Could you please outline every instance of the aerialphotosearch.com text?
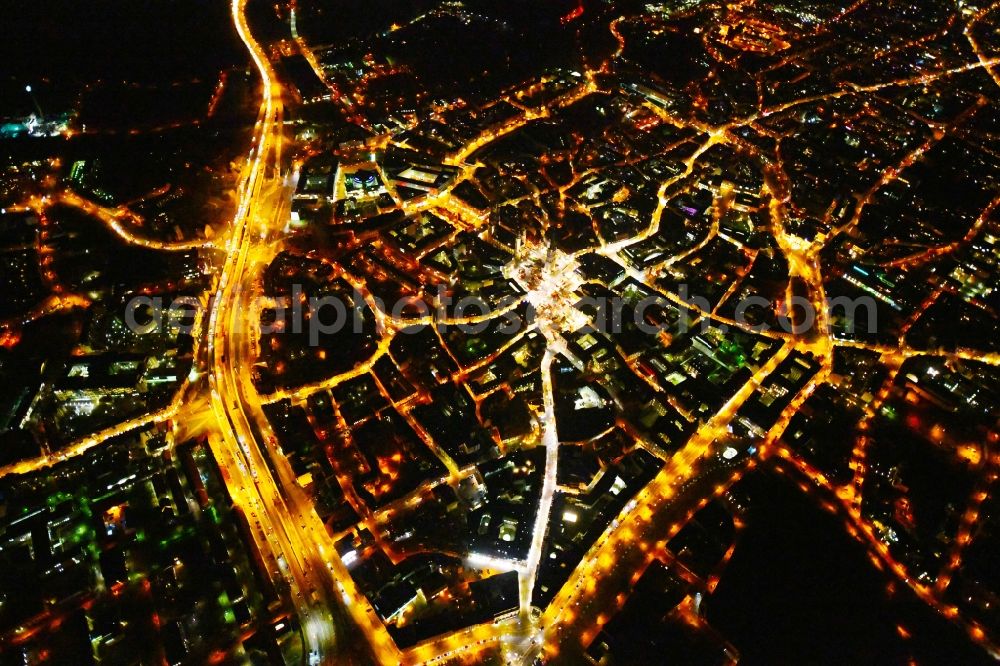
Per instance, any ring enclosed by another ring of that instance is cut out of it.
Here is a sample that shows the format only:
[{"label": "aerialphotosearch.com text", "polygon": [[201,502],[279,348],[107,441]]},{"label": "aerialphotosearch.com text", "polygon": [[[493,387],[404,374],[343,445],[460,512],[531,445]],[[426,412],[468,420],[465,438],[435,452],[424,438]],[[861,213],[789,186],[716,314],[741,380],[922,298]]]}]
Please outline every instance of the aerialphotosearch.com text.
[{"label": "aerialphotosearch.com text", "polygon": [[[521,294],[511,294],[492,304],[476,295],[453,296],[445,287],[439,287],[431,303],[416,297],[400,298],[389,306],[378,297],[355,290],[345,293],[306,296],[300,285],[292,285],[290,296],[260,297],[248,314],[247,325],[258,325],[262,334],[282,333],[307,334],[310,345],[318,345],[324,336],[340,333],[349,327],[354,333],[362,333],[372,322],[381,327],[386,318],[397,332],[414,333],[431,324],[442,331],[454,327],[466,334],[476,335],[490,328],[501,334],[515,335],[539,322],[539,310],[548,311],[544,303],[536,307]],[[685,284],[677,290],[679,299],[688,305],[688,315],[665,319],[654,313],[679,312],[683,307],[662,296],[656,295],[635,299],[582,296],[575,302],[575,311],[586,313],[591,329],[605,333],[619,333],[630,324],[643,333],[654,335],[664,331],[678,335],[712,326],[712,317],[696,315],[713,311],[708,299],[689,292]],[[786,302],[775,303],[761,296],[751,295],[736,303],[728,320],[745,330],[762,333],[776,329],[788,334],[803,335],[812,330],[818,319],[816,304],[804,297],[795,294]],[[208,310],[212,305],[192,296],[163,297],[140,295],[126,301],[123,319],[129,329],[136,334],[146,334],[166,328],[182,333],[193,334],[199,311]],[[827,300],[824,305],[827,315],[843,317],[849,329],[862,320],[867,331],[877,331],[877,308],[874,299],[868,296],[853,298],[838,296]],[[546,312],[545,319],[550,322],[561,315]],[[265,318],[259,316],[267,309],[273,314]],[[372,307],[381,312],[382,316],[373,316]]]}]

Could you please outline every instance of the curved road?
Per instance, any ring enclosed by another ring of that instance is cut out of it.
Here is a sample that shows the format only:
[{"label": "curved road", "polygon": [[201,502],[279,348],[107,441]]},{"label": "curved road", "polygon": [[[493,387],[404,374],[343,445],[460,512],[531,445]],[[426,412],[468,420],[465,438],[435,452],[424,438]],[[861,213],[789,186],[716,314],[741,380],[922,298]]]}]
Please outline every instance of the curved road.
[{"label": "curved road", "polygon": [[255,141],[244,168],[239,205],[226,248],[227,255],[213,295],[207,335],[212,406],[220,431],[209,439],[236,505],[243,510],[273,578],[284,580],[301,628],[307,663],[373,663],[372,654],[357,654],[361,641],[343,639],[351,630],[344,604],[349,598],[335,576],[332,563],[340,564],[321,523],[296,483],[286,460],[274,451],[275,440],[268,427],[250,377],[250,347],[252,282],[262,252],[266,252],[275,230],[281,227],[285,188],[281,180],[282,105],[280,88],[264,50],[251,34],[245,18],[245,0],[232,0],[232,16],[237,32],[248,49],[262,79],[263,97],[255,131]]}]

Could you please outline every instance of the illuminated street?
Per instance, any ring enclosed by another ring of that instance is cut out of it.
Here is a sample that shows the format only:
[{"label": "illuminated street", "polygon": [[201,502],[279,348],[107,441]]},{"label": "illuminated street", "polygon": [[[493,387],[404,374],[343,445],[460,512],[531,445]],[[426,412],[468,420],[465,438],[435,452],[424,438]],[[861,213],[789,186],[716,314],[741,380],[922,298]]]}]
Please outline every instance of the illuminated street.
[{"label": "illuminated street", "polygon": [[0,333],[0,654],[16,663],[403,664],[859,663],[984,664],[1000,660],[1000,581],[993,566],[1000,551],[1000,306],[1000,152],[1000,3],[788,2],[463,2],[373,3],[233,0],[224,8],[178,0],[177,7],[66,8],[63,32],[28,6],[13,8],[12,70],[0,125],[0,245],[5,257]]}]

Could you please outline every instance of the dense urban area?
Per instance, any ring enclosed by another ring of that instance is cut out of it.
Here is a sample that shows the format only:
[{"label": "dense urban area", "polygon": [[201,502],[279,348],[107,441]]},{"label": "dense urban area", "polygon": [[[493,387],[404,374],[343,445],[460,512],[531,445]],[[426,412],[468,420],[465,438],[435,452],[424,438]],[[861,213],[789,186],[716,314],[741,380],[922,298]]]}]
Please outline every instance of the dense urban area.
[{"label": "dense urban area", "polygon": [[7,664],[988,664],[1000,658],[1000,38],[1000,3],[989,0],[623,0],[260,0],[81,3],[12,1],[0,50],[0,394],[0,662]]}]

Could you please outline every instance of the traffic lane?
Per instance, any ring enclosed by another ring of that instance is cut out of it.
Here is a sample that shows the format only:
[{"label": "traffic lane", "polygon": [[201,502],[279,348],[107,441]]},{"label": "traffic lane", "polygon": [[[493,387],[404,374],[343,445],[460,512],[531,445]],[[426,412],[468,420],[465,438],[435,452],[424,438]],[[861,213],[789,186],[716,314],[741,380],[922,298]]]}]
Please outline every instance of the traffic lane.
[{"label": "traffic lane", "polygon": [[682,526],[699,507],[728,488],[743,468],[720,463],[703,470],[697,477],[681,484],[674,497],[653,496],[649,505],[651,512],[645,512],[638,506],[621,526],[631,526],[633,534],[631,539],[620,538],[621,530],[617,530],[609,538],[617,541],[613,563],[601,562],[595,557],[584,559],[575,571],[571,598],[557,612],[562,618],[544,628],[545,644],[543,648],[548,663],[574,665],[582,663],[584,649],[619,608],[630,592],[632,587],[655,556],[659,543],[667,539],[672,530]]}]

